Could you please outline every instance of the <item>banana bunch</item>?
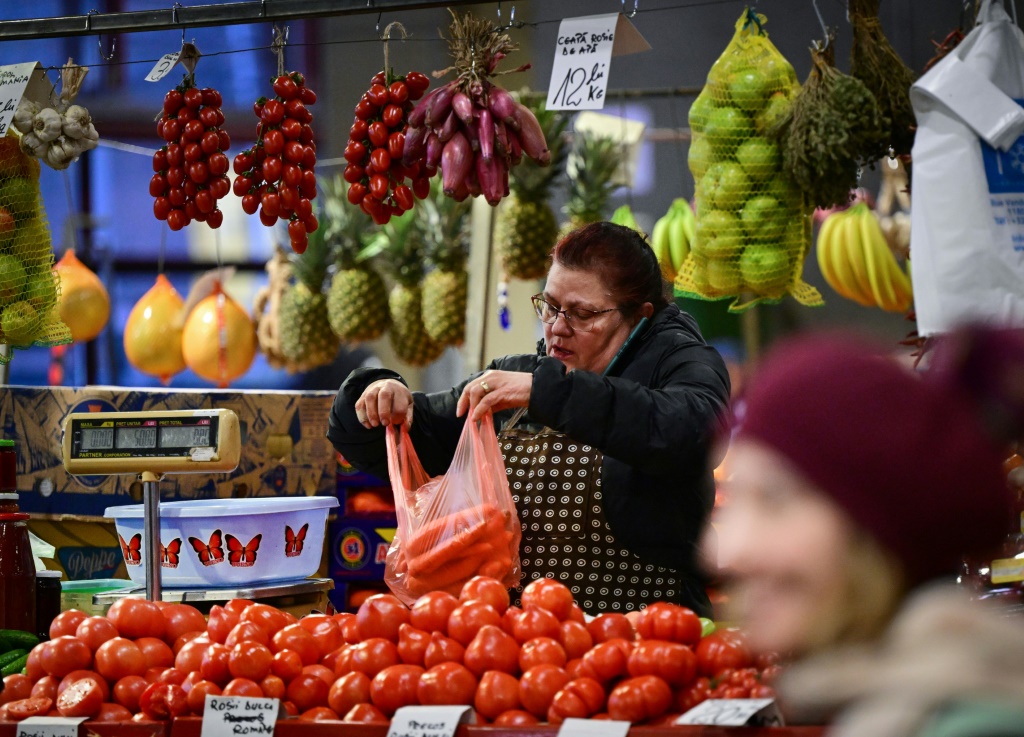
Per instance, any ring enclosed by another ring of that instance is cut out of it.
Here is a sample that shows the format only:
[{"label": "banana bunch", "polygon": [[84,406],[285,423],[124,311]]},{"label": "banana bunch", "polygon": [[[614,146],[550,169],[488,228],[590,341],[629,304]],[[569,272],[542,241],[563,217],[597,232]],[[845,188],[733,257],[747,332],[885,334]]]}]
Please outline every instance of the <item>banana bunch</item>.
[{"label": "banana bunch", "polygon": [[651,239],[651,246],[661,267],[663,278],[672,283],[689,254],[691,245],[694,239],[696,222],[688,201],[682,198],[676,198],[666,214],[655,223]]},{"label": "banana bunch", "polygon": [[622,205],[614,211],[610,221],[615,224],[632,229],[643,234],[629,205]]},{"label": "banana bunch", "polygon": [[866,203],[858,203],[847,210],[831,214],[820,227],[817,243],[817,256],[821,272],[828,283],[837,293],[864,306],[876,306],[890,312],[904,312],[910,308],[913,297],[909,274],[901,268],[887,242],[877,219]]}]

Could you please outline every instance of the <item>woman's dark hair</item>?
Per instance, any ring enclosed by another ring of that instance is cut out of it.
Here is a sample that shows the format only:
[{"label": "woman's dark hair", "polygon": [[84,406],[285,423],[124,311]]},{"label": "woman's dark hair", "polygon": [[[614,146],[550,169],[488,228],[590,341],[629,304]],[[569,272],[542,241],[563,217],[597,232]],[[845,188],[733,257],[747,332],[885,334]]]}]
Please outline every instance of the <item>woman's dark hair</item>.
[{"label": "woman's dark hair", "polygon": [[596,273],[609,288],[620,309],[628,312],[636,310],[646,302],[651,302],[656,313],[668,305],[664,292],[661,270],[653,251],[642,235],[631,228],[607,222],[598,222],[583,226],[569,233],[556,244],[552,252],[552,261],[570,269],[584,270]]}]

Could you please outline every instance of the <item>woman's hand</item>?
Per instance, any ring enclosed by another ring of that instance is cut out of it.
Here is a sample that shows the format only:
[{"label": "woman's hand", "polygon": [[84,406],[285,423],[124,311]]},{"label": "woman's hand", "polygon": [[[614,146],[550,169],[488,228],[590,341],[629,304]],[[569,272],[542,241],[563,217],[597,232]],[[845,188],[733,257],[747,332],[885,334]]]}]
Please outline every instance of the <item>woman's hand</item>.
[{"label": "woman's hand", "polygon": [[413,420],[414,403],[411,391],[402,382],[392,379],[382,379],[374,382],[367,386],[355,405],[357,418],[363,426],[369,429],[382,425],[400,425],[404,423],[410,428]]},{"label": "woman's hand", "polygon": [[471,420],[478,421],[488,412],[493,413],[506,409],[524,407],[528,407],[532,388],[532,373],[505,371],[488,371],[466,385],[457,403],[456,416],[461,417],[468,412]]}]

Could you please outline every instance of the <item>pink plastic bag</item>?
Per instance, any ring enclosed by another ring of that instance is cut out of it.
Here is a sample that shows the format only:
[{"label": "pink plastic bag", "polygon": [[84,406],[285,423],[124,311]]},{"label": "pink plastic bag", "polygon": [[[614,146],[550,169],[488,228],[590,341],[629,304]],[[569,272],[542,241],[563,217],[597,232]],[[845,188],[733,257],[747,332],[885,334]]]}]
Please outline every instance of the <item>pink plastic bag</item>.
[{"label": "pink plastic bag", "polygon": [[480,424],[467,420],[448,473],[431,479],[427,476],[416,454],[405,425],[389,427],[386,436],[389,473],[396,501],[397,530],[386,559],[385,581],[396,596],[408,604],[429,591],[444,590],[457,595],[465,582],[476,575],[493,576],[509,587],[517,586],[521,575],[519,552],[521,529],[507,481],[504,463],[489,414]]}]

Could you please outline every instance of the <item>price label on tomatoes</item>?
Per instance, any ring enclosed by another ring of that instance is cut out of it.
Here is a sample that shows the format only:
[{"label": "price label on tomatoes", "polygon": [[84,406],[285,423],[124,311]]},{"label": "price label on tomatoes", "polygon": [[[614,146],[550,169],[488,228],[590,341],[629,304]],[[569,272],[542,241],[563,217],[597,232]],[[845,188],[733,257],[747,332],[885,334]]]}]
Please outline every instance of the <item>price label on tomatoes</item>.
[{"label": "price label on tomatoes", "polygon": [[39,716],[26,719],[18,723],[17,737],[77,737],[80,723],[87,721],[87,717],[59,717]]},{"label": "price label on tomatoes", "polygon": [[280,708],[280,700],[273,698],[226,696],[218,696],[206,694],[201,731],[201,737],[233,737],[237,735],[272,735],[274,730]]},{"label": "price label on tomatoes", "polygon": [[626,737],[630,727],[630,722],[613,720],[596,720],[576,718],[568,718],[563,721],[558,733],[558,737]]},{"label": "price label on tomatoes", "polygon": [[452,737],[460,723],[471,719],[472,709],[468,706],[408,706],[397,709],[390,724],[387,737]]},{"label": "price label on tomatoes", "polygon": [[769,698],[757,699],[708,699],[681,716],[675,721],[675,725],[764,726],[783,726],[783,721],[774,700]]}]

